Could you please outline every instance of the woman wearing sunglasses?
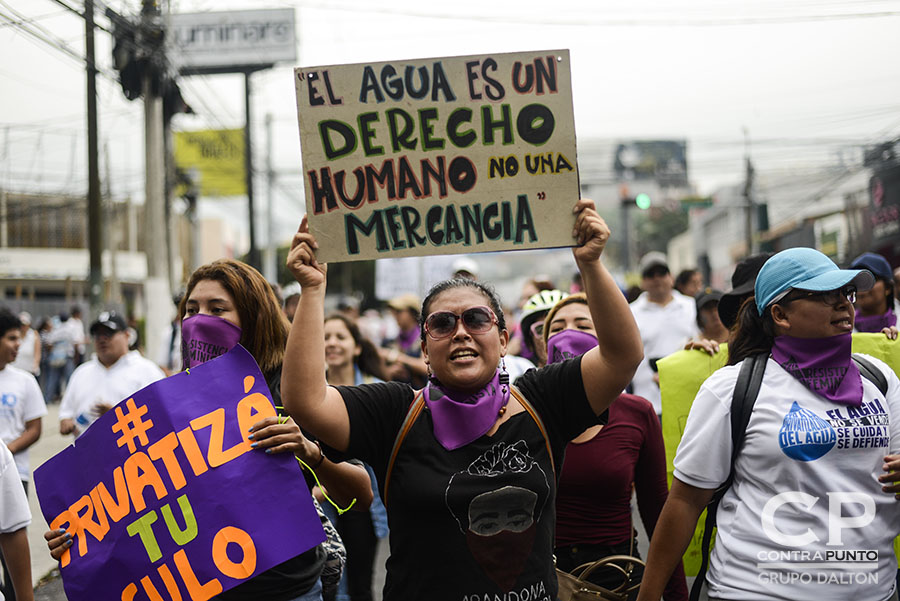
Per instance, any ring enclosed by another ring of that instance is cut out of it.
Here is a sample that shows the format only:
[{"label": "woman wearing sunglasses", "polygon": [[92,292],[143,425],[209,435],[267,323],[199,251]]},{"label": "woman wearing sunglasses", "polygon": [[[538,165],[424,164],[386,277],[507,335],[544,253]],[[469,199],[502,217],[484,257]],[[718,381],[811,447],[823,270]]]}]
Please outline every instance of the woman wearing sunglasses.
[{"label": "woman wearing sunglasses", "polygon": [[[888,366],[874,358],[863,357],[887,382],[886,394],[862,372],[850,355],[856,291],[872,288],[874,276],[867,270],[840,270],[829,258],[811,248],[792,248],[768,258],[756,279],[753,296],[742,304],[727,365],[708,378],[694,400],[674,462],[674,480],[652,540],[639,601],[658,600],[668,577],[690,541],[699,515],[732,470],[734,477],[718,506],[716,539],[706,577],[710,599],[771,600],[896,600],[895,579],[897,568],[892,542],[900,530],[900,508],[891,493],[900,474],[879,474],[900,467],[892,455],[900,446],[900,381]],[[731,404],[741,366],[759,354],[766,358],[762,381],[739,448],[732,465]]]},{"label": "woman wearing sunglasses", "polygon": [[[632,493],[636,494],[638,506],[648,536],[652,536],[660,513],[668,494],[665,451],[659,420],[651,403],[642,397],[622,393],[609,409],[607,425],[593,425],[569,443],[561,472],[557,505],[556,566],[569,573],[580,565],[616,555],[639,556],[632,521],[631,501]],[[579,293],[565,298],[552,307],[539,329],[542,335],[549,365],[561,362],[589,351],[598,345],[598,335],[585,294]],[[684,573],[680,561],[666,587],[664,597],[666,601],[687,601],[688,595]],[[599,569],[589,574],[589,580],[612,591],[624,583],[622,574],[612,569]],[[642,568],[636,567],[632,582],[640,582]]]},{"label": "woman wearing sunglasses", "polygon": [[526,373],[511,388],[503,366],[509,335],[497,296],[483,284],[469,280],[451,280],[434,286],[422,305],[421,346],[432,375],[422,392],[398,383],[333,388],[326,385],[322,333],[326,267],[315,260],[316,243],[304,220],[293,242],[287,263],[303,290],[286,351],[282,390],[285,406],[295,418],[336,452],[362,459],[373,466],[388,513],[391,549],[384,592],[385,601],[487,599],[556,599],[557,586],[552,557],[554,535],[556,470],[561,464],[566,443],[588,427],[604,420],[605,410],[629,381],[642,355],[639,335],[627,304],[600,259],[610,232],[589,200],[580,200],[575,207],[574,256],[582,272],[592,314],[608,321],[597,347],[582,357]]}]

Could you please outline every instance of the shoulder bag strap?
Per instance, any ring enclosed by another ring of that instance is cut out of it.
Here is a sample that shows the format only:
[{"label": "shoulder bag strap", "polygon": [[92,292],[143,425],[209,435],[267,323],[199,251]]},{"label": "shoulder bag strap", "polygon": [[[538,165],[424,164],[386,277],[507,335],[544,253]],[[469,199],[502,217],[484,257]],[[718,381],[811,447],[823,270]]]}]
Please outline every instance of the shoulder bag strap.
[{"label": "shoulder bag strap", "polygon": [[403,441],[424,407],[424,389],[418,391],[402,423],[394,442],[385,475],[383,491],[383,499],[385,506],[387,503],[388,489],[392,470],[401,445]]},{"label": "shoulder bag strap", "polygon": [[888,384],[883,372],[871,362],[863,356],[853,353],[852,358],[859,369],[862,376],[874,384],[883,395],[887,395]]},{"label": "shoulder bag strap", "polygon": [[709,563],[709,554],[712,537],[712,532],[716,525],[716,519],[719,502],[733,482],[734,474],[734,465],[740,450],[761,385],[768,359],[767,352],[746,358],[742,364],[736,381],[732,399],[731,416],[732,451],[730,472],[726,480],[716,491],[706,509],[707,513],[701,547],[701,565],[690,592],[690,601],[698,601],[705,581],[705,576]]},{"label": "shoulder bag strap", "polygon": [[521,393],[516,386],[510,384],[510,390],[512,394],[529,414],[535,422],[543,436],[554,474],[556,477],[556,470],[554,458],[547,431],[542,420],[532,405]]}]

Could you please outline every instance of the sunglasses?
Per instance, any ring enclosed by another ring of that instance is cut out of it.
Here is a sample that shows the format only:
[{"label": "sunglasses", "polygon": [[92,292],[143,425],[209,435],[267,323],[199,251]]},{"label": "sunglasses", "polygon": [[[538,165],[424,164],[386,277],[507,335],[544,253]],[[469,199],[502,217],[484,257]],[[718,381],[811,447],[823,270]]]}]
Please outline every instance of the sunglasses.
[{"label": "sunglasses", "polygon": [[530,326],[530,330],[532,334],[535,338],[543,338],[544,324],[544,320],[539,320]]},{"label": "sunglasses", "polygon": [[820,292],[814,291],[794,290],[792,294],[786,296],[783,302],[791,302],[797,300],[805,300],[818,301],[830,306],[834,306],[844,302],[855,303],[857,290],[854,286],[847,286],[840,289]]},{"label": "sunglasses", "polygon": [[466,330],[471,334],[482,334],[488,332],[494,325],[499,323],[497,317],[489,307],[483,306],[478,306],[467,309],[459,315],[449,311],[436,311],[427,317],[424,325],[425,331],[430,338],[437,340],[449,337],[456,331],[458,322],[461,320]]}]

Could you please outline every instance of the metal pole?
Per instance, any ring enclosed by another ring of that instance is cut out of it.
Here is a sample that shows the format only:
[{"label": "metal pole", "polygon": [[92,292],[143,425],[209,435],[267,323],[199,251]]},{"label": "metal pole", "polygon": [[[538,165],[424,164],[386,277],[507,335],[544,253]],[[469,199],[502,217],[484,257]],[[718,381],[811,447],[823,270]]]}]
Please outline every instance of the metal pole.
[{"label": "metal pole", "polygon": [[273,214],[274,194],[275,174],[272,163],[273,153],[273,140],[272,129],[273,119],[272,114],[268,113],[265,120],[267,141],[266,167],[267,175],[267,204],[266,217],[267,227],[266,246],[264,256],[264,275],[268,281],[275,282],[277,278],[276,253],[276,247],[274,231]]},{"label": "metal pole", "polygon": [[627,273],[631,269],[630,260],[630,208],[625,200],[620,200],[622,231],[622,262],[624,271]]},{"label": "metal pole", "polygon": [[261,268],[258,248],[255,233],[255,216],[253,186],[251,123],[251,79],[252,71],[245,71],[245,158],[246,186],[248,203],[249,229],[250,248],[248,254],[248,263],[257,269]]},{"label": "metal pole", "polygon": [[[146,302],[145,351],[148,356],[156,357],[165,332],[170,322],[171,306],[171,292],[169,286],[167,260],[165,198],[165,173],[162,99],[155,91],[153,70],[149,69],[144,72],[142,84],[145,118],[145,248],[148,264],[148,276],[145,282],[144,297]],[[159,14],[153,0],[144,0],[142,15],[142,27],[149,32],[158,25],[154,22]],[[162,47],[145,50],[155,53],[162,52]]]},{"label": "metal pole", "polygon": [[89,298],[91,319],[102,310],[103,275],[102,270],[102,243],[103,219],[99,172],[99,156],[96,75],[94,37],[94,0],[86,0],[84,13],[86,42],[87,113],[87,134],[88,146],[87,150],[88,170],[88,242],[90,270],[89,275]]}]

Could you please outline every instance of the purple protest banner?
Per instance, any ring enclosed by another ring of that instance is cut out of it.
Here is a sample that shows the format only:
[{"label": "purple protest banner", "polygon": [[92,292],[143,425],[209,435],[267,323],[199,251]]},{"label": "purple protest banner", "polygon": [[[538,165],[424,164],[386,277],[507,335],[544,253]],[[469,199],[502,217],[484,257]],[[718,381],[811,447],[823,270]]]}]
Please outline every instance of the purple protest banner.
[{"label": "purple protest banner", "polygon": [[98,419],[76,442],[40,466],[33,474],[41,508],[51,529],[66,528],[75,541],[60,562],[65,591],[69,601],[171,599],[204,601],[326,540],[299,464],[291,454],[268,455],[251,449],[247,431],[255,423],[276,413],[264,378],[251,355],[239,345],[225,355],[145,387]]}]

